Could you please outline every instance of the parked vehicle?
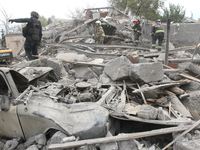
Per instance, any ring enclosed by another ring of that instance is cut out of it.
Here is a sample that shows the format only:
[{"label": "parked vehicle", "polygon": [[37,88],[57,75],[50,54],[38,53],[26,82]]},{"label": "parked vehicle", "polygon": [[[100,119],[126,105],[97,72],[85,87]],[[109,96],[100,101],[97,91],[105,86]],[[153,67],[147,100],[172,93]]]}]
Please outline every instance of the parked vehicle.
[{"label": "parked vehicle", "polygon": [[108,111],[104,108],[94,103],[90,102],[79,103],[69,104],[64,103],[55,101],[49,95],[45,95],[40,89],[28,84],[28,80],[20,73],[10,69],[6,68],[0,67],[0,130],[0,136],[11,138],[18,137],[23,137],[25,140],[29,137],[34,136],[41,133],[46,133],[52,131],[61,131],[68,135],[73,135],[78,136],[82,139],[96,138],[105,136],[107,132],[108,119],[109,115]]}]

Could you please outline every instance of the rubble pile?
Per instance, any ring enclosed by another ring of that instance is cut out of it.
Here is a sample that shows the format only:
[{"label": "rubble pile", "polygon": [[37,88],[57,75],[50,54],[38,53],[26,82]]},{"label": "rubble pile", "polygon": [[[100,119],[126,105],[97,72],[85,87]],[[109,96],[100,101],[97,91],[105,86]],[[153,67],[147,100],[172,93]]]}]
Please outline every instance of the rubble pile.
[{"label": "rubble pile", "polygon": [[[77,21],[47,26],[44,32],[43,45],[40,49],[39,59],[27,61],[20,54],[7,68],[1,67],[1,75],[0,80],[1,92],[5,93],[7,89],[8,96],[1,95],[1,106],[0,119],[6,123],[13,119],[6,119],[11,115],[6,116],[8,112],[15,114],[13,123],[9,124],[9,132],[6,125],[2,126],[0,142],[0,149],[7,150],[21,150],[25,149],[30,150],[63,149],[92,150],[127,150],[131,149],[154,150],[158,150],[164,147],[169,147],[169,149],[194,149],[199,147],[199,99],[200,81],[199,76],[200,72],[199,61],[199,54],[193,55],[188,51],[194,48],[194,46],[175,48],[171,42],[168,58],[169,62],[168,66],[163,63],[165,59],[165,50],[158,52],[149,48],[150,41],[149,37],[143,37],[140,41],[140,46],[133,46],[132,38],[133,36],[130,26],[131,19],[125,14],[117,10],[112,10],[107,17],[102,19],[103,26],[107,34],[105,45],[99,44],[94,44],[94,22],[98,19],[90,19],[86,21]],[[122,14],[124,18],[120,20],[118,14]],[[141,20],[141,24],[147,24],[146,20]],[[6,83],[12,86],[6,88]],[[175,142],[172,147],[170,142]],[[16,129],[19,125],[20,129]]]},{"label": "rubble pile", "polygon": [[[122,133],[132,133],[137,132],[132,127],[128,126],[124,129],[122,120],[130,121],[165,126],[176,126],[182,124],[192,124],[193,120],[197,120],[199,116],[198,105],[197,107],[198,100],[196,94],[192,93],[198,93],[199,87],[198,79],[193,76],[198,74],[199,68],[196,64],[187,62],[179,63],[178,69],[164,69],[162,62],[153,62],[153,59],[143,63],[139,63],[142,55],[136,56],[135,54],[137,50],[132,53],[128,50],[128,56],[120,55],[119,56],[115,55],[113,59],[107,59],[107,54],[101,54],[106,58],[94,58],[87,56],[87,51],[82,52],[82,54],[72,53],[73,50],[63,50],[56,53],[54,58],[42,58],[24,63],[24,62],[15,63],[10,67],[25,76],[32,85],[41,91],[34,90],[37,98],[37,93],[48,93],[49,100],[55,103],[66,103],[67,105],[71,105],[75,103],[81,103],[90,102],[95,103],[107,109],[112,120],[109,124],[109,136],[118,136]],[[118,147],[118,150],[129,142],[130,149],[134,147],[145,147],[149,149],[155,149],[163,147],[170,142],[153,143],[152,139],[144,140],[128,140],[111,144],[98,144],[94,146],[83,146],[86,147],[93,147],[93,149],[104,149],[112,147]],[[17,141],[15,145],[19,150],[22,145],[22,147],[38,149],[47,149],[51,144],[66,143],[61,141],[67,137],[72,138],[68,135],[64,134],[64,137],[60,136],[56,138],[63,139],[56,142],[51,143],[52,139],[59,133],[51,135],[47,140],[46,138],[44,143],[40,144],[36,141],[29,145],[27,145],[20,139],[13,139],[10,141],[5,141],[2,139],[2,146],[4,149],[9,145],[5,143],[11,142],[10,147]],[[26,93],[23,99],[27,99],[30,91]],[[74,136],[73,141],[77,140],[78,137]],[[117,124],[113,119],[120,120]],[[38,135],[31,137],[35,139]],[[84,149],[82,146],[77,149]],[[176,78],[171,74],[176,74]],[[47,138],[48,135],[41,136]],[[130,62],[134,59],[135,63]],[[140,49],[137,53],[141,53]],[[185,77],[181,75],[185,73]],[[30,103],[31,99],[26,104]],[[195,107],[191,105],[194,103]]]}]

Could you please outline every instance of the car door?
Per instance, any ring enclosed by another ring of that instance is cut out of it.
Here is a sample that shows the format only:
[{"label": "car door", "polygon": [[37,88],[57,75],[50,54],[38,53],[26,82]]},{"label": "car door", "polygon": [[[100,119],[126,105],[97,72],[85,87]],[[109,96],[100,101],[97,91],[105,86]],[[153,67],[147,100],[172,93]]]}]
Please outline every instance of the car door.
[{"label": "car door", "polygon": [[12,91],[17,89],[10,73],[9,74],[9,70],[7,69],[0,68],[0,136],[11,138],[20,136],[24,138],[24,136],[17,114],[17,106],[13,106],[11,102],[11,99],[16,98],[18,91]]}]

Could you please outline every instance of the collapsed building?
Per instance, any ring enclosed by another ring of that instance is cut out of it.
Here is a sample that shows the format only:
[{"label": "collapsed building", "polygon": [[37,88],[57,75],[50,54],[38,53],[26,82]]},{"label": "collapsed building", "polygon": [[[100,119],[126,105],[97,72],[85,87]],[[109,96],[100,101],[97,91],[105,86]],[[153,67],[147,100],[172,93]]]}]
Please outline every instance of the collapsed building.
[{"label": "collapsed building", "polygon": [[[77,149],[99,149],[104,150],[109,149],[117,149],[121,150],[128,149],[165,149],[173,144],[173,149],[194,149],[199,147],[199,101],[200,79],[198,78],[200,73],[198,51],[193,51],[196,47],[193,38],[180,39],[180,41],[177,45],[178,32],[182,33],[186,24],[176,25],[172,26],[170,38],[171,43],[169,53],[168,65],[164,65],[165,55],[165,51],[157,52],[150,49],[150,27],[152,23],[146,20],[141,20],[143,34],[138,47],[133,46],[133,36],[131,28],[131,21],[134,18],[127,8],[124,13],[112,7],[110,8],[102,8],[110,10],[106,13],[92,13],[92,9],[87,9],[88,20],[78,20],[62,22],[53,22],[44,28],[43,45],[40,49],[39,59],[31,61],[26,61],[21,49],[15,53],[15,60],[6,68],[1,68],[1,107],[0,116],[2,125],[0,134],[8,138],[0,140],[0,149],[66,149],[75,147]],[[106,34],[105,45],[94,44],[94,31],[95,29],[94,22],[99,19],[102,21],[102,25]],[[15,120],[7,113],[14,111],[12,110],[16,110],[15,125],[7,126],[9,121]],[[20,127],[23,133],[16,128],[16,123]],[[194,38],[198,37],[198,33],[192,33]],[[102,16],[105,18],[97,18],[95,16]],[[199,26],[199,24],[194,24],[194,28]]]}]

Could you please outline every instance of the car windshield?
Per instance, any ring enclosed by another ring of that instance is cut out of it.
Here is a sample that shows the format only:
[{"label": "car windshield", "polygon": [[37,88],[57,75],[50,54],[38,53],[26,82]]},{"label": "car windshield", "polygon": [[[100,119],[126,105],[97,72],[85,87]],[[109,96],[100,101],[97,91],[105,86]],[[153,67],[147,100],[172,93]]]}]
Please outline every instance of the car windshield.
[{"label": "car windshield", "polygon": [[0,95],[7,95],[8,93],[8,87],[4,79],[0,73]]}]

